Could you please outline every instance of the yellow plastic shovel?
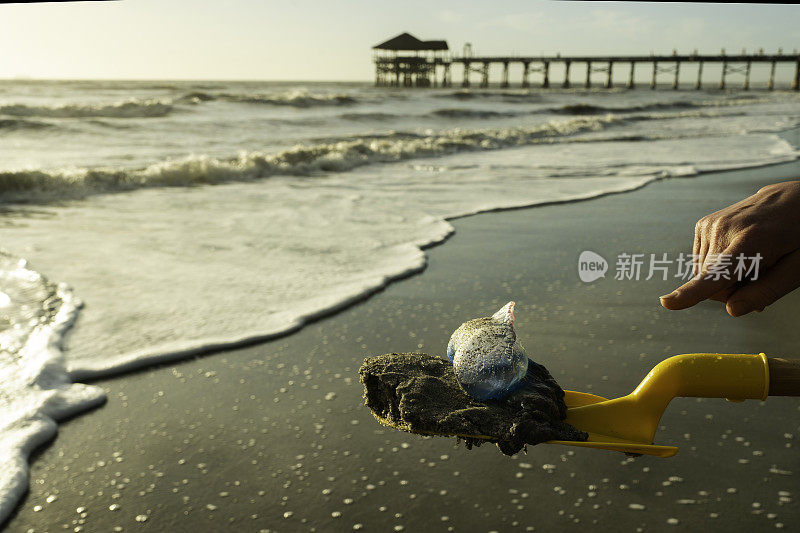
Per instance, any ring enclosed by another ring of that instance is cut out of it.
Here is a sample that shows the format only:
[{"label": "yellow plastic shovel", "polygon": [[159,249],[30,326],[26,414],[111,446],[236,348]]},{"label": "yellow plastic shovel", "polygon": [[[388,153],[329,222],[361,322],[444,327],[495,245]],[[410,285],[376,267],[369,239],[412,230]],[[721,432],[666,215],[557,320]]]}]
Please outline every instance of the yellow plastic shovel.
[{"label": "yellow plastic shovel", "polygon": [[724,398],[736,402],[748,399],[766,400],[767,396],[800,396],[800,360],[769,358],[764,354],[726,354],[694,353],[674,356],[663,361],[653,368],[633,392],[624,397],[610,399],[582,392],[566,391],[565,402],[568,407],[566,421],[589,434],[588,441],[548,441],[548,443],[577,446],[664,457],[674,456],[678,451],[678,447],[653,445],[654,437],[664,410],[674,397]]}]

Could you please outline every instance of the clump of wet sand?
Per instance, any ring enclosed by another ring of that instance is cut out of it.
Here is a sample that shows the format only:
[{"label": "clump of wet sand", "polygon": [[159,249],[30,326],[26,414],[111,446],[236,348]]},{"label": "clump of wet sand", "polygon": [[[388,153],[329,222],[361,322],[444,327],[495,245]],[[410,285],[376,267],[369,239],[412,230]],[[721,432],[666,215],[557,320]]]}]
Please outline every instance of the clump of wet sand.
[{"label": "clump of wet sand", "polygon": [[392,353],[366,359],[358,371],[365,390],[365,403],[379,422],[397,429],[413,433],[452,436],[465,440],[468,448],[487,442],[494,442],[505,455],[513,455],[529,445],[534,445],[550,440],[587,440],[587,434],[564,422],[567,408],[564,402],[564,392],[544,366],[531,361],[522,387],[500,400],[477,401],[466,393],[458,383],[451,363],[443,358],[420,353]]}]

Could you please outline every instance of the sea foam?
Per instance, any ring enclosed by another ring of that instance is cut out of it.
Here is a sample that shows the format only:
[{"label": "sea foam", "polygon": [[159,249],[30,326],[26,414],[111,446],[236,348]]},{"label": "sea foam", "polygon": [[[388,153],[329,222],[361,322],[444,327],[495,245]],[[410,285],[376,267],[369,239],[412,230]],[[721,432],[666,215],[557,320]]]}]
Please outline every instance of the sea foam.
[{"label": "sea foam", "polygon": [[101,403],[106,398],[101,388],[72,382],[65,370],[61,347],[63,336],[76,318],[80,303],[67,286],[54,284],[29,267],[26,262],[4,252],[0,252],[0,350],[0,463],[4,464],[0,472],[0,524],[8,515],[19,498],[28,488],[27,458],[35,448],[51,439],[56,433],[56,421]]},{"label": "sea foam", "polygon": [[322,93],[313,93],[306,90],[294,90],[281,93],[230,93],[224,92],[214,93],[198,91],[189,92],[180,97],[179,102],[195,104],[220,100],[230,102],[248,104],[261,104],[279,106],[304,107],[325,106],[335,106],[352,105],[358,102],[357,98],[351,94],[337,93],[330,94]]},{"label": "sea foam", "polygon": [[173,109],[173,104],[153,99],[148,100],[130,99],[125,101],[107,104],[78,104],[74,103],[57,105],[5,104],[0,106],[0,115],[6,115],[24,117],[71,118],[105,117],[122,118],[144,118],[163,117],[169,114]]}]

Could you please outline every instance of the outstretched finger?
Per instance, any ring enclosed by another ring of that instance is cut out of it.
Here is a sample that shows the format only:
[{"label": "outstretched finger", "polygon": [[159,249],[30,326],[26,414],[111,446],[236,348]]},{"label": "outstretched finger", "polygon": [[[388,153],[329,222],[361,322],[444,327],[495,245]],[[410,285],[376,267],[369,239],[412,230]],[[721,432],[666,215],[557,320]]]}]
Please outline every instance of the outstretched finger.
[{"label": "outstretched finger", "polygon": [[660,297],[661,305],[667,309],[672,310],[682,310],[693,306],[728,288],[734,281],[727,279],[721,278],[717,280],[710,279],[706,279],[704,275],[700,275],[668,294]]},{"label": "outstretched finger", "polygon": [[713,263],[704,265],[700,273],[691,280],[670,293],[660,297],[661,305],[669,310],[679,310],[691,307],[733,286],[737,281],[729,270],[723,273],[709,275],[709,272],[720,272],[722,266],[719,262],[724,257],[731,257],[739,250],[729,246],[723,253],[718,255]]}]

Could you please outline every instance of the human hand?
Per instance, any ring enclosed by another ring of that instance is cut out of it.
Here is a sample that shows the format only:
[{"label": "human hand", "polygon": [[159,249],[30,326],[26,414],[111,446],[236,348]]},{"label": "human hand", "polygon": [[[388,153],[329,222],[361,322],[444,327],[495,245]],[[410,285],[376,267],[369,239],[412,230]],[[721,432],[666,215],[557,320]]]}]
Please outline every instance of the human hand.
[{"label": "human hand", "polygon": [[[787,181],[763,187],[755,194],[735,204],[700,219],[696,224],[693,248],[696,264],[694,278],[671,293],[660,297],[662,306],[672,311],[691,307],[704,300],[711,299],[725,303],[727,311],[733,318],[755,311],[759,311],[800,286],[800,181]],[[741,255],[747,259],[760,255],[758,278],[739,280],[729,272],[729,278],[710,279],[709,273],[719,269],[724,257],[735,260]]]}]

